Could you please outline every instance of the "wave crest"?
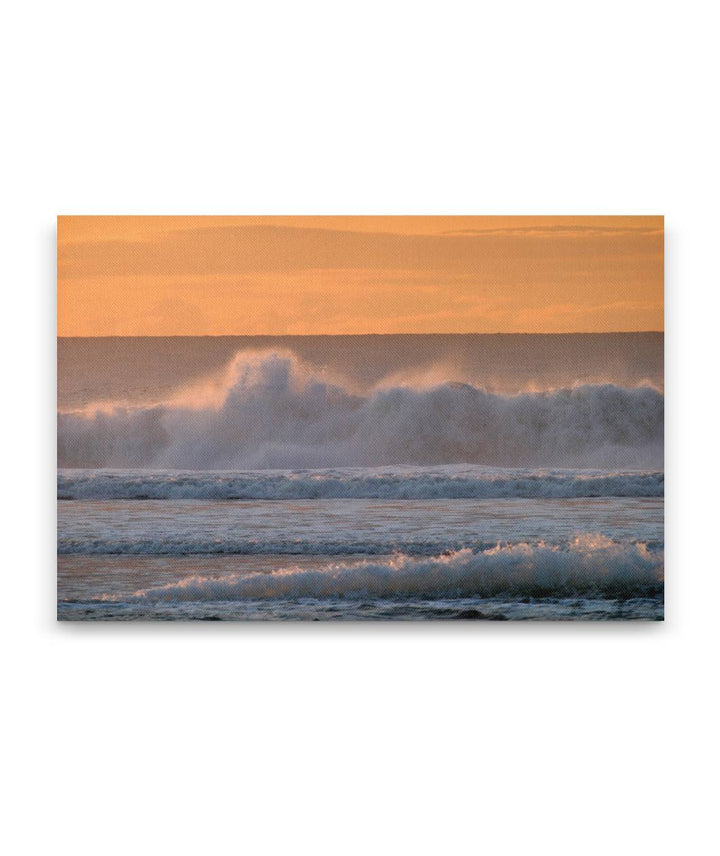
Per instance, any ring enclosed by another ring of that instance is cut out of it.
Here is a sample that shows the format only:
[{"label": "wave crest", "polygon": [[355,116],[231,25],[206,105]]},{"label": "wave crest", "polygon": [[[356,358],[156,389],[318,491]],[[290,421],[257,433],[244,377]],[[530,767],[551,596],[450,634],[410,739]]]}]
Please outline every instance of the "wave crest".
[{"label": "wave crest", "polygon": [[240,472],[64,470],[58,473],[57,490],[59,499],[68,500],[114,499],[119,500],[267,500],[344,499],[421,500],[444,499],[505,499],[509,498],[566,499],[601,497],[660,497],[664,496],[664,474],[660,472],[620,472],[509,470],[484,471],[480,468],[462,465],[437,468],[402,468],[338,469]]},{"label": "wave crest", "polygon": [[238,353],[221,379],[154,406],[117,404],[58,414],[58,462],[61,467],[136,467],[214,469],[324,467],[399,464],[431,465],[464,462],[498,466],[539,466],[658,467],[662,466],[664,395],[650,387],[626,388],[610,384],[504,396],[462,383],[440,383],[431,387],[380,386],[367,395],[356,392],[342,382],[306,368],[290,351],[262,351]]},{"label": "wave crest", "polygon": [[491,597],[501,595],[540,597],[559,597],[595,595],[620,598],[661,596],[663,584],[663,554],[642,544],[617,543],[601,535],[580,535],[567,544],[555,546],[542,542],[500,545],[476,553],[468,549],[429,558],[415,558],[400,554],[383,561],[371,561],[330,563],[317,570],[294,566],[267,573],[235,574],[218,578],[195,575],[178,582],[139,591],[122,601],[230,601],[250,599],[293,598]]}]

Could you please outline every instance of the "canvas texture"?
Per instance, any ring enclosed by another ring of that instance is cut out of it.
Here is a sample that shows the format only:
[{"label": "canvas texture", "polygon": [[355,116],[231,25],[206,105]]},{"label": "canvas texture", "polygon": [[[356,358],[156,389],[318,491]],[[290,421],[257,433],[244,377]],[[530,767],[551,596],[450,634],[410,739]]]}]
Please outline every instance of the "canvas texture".
[{"label": "canvas texture", "polygon": [[58,218],[58,618],[62,620],[661,620],[664,615],[664,233],[662,217],[390,217],[67,217]]}]

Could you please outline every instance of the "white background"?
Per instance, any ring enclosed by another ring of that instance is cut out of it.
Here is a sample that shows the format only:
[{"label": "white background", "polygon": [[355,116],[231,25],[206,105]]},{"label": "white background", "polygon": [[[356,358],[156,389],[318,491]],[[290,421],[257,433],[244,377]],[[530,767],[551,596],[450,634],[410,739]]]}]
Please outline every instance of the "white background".
[{"label": "white background", "polygon": [[[4,9],[1,58],[3,83],[2,182],[4,427],[2,584],[4,836],[9,854],[384,853],[612,854],[717,852],[717,621],[717,333],[718,240],[717,25],[710,2],[357,3],[66,2],[16,4]],[[57,213],[226,213],[665,214],[667,255],[667,621],[652,625],[528,626],[507,624],[354,626],[73,626],[54,623],[55,221]]]}]

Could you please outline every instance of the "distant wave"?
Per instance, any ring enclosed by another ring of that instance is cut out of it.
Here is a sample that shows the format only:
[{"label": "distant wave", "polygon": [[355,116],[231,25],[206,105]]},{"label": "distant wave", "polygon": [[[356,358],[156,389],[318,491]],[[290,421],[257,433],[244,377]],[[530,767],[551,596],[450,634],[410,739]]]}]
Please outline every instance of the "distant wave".
[{"label": "distant wave", "polygon": [[384,499],[391,500],[542,498],[628,497],[662,497],[664,493],[664,474],[660,472],[595,472],[506,470],[489,471],[476,467],[451,467],[439,468],[395,468],[315,470],[311,471],[201,472],[154,472],[150,471],[64,470],[58,474],[57,490],[59,499],[70,500],[106,499],[131,500],[135,499],[260,500],[339,499]]},{"label": "distant wave", "polygon": [[427,465],[464,462],[498,466],[562,466],[660,469],[663,457],[664,397],[651,387],[627,388],[609,384],[503,396],[461,383],[440,383],[430,386],[380,386],[364,395],[310,371],[289,351],[240,352],[220,380],[157,405],[114,404],[58,414],[58,462],[60,467],[124,467],[194,469],[250,469],[414,464]]},{"label": "distant wave", "polygon": [[131,596],[107,596],[102,600],[131,602],[226,601],[275,598],[305,598],[492,597],[498,595],[541,597],[562,597],[593,594],[617,598],[661,596],[663,583],[663,555],[661,551],[652,551],[642,544],[620,544],[598,535],[586,535],[560,546],[551,546],[544,543],[501,545],[479,552],[464,550],[430,558],[415,558],[399,554],[382,561],[336,562],[317,569],[290,567],[267,573],[258,572],[217,577],[194,575],[178,582],[137,591]]},{"label": "distant wave", "polygon": [[57,548],[58,555],[149,556],[219,556],[224,555],[247,556],[383,556],[398,552],[416,556],[430,556],[438,553],[465,549],[482,550],[494,546],[494,542],[462,541],[450,539],[402,540],[376,538],[372,540],[319,538],[308,539],[268,538],[256,539],[225,537],[218,538],[187,535],[164,535],[156,537],[137,537],[124,539],[116,537],[59,537]]},{"label": "distant wave", "polygon": [[[123,539],[115,537],[59,537],[57,555],[218,556],[224,555],[247,556],[385,556],[396,552],[412,556],[430,556],[466,550],[476,553],[495,547],[497,542],[471,539],[434,538],[405,540],[376,538],[372,540],[317,538],[310,539],[266,538],[256,539],[224,537],[215,538],[187,535],[158,536]],[[646,542],[649,549],[657,550],[663,547],[663,541]]]}]

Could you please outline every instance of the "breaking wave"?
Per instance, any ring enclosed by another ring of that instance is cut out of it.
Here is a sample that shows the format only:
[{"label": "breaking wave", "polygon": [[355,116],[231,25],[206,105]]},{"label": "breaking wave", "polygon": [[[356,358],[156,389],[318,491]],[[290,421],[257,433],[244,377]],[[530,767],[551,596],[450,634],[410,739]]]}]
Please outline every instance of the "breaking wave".
[{"label": "breaking wave", "polygon": [[291,500],[314,499],[381,499],[394,500],[542,498],[553,499],[601,497],[662,497],[664,493],[664,476],[662,472],[515,471],[487,471],[475,466],[435,468],[394,468],[239,472],[157,472],[147,471],[65,470],[58,474],[58,498],[65,500],[113,499],[118,500]]},{"label": "breaking wave", "polygon": [[236,356],[222,378],[156,405],[111,404],[58,414],[58,462],[60,467],[211,469],[268,469],[406,464],[432,465],[464,462],[494,466],[546,466],[660,469],[663,457],[664,397],[652,387],[627,388],[610,384],[501,396],[464,383],[440,383],[430,386],[380,385],[369,393],[359,393],[338,379],[329,379],[305,367],[290,351],[241,352]]},{"label": "breaking wave", "polygon": [[103,600],[131,602],[234,601],[249,599],[304,598],[392,598],[413,597],[434,598],[489,597],[500,595],[539,597],[598,596],[621,598],[662,596],[663,582],[663,553],[649,549],[645,544],[621,544],[599,535],[583,535],[564,545],[554,546],[543,543],[500,545],[476,553],[466,549],[430,558],[396,555],[382,561],[334,562],[317,569],[290,567],[268,573],[258,572],[215,577],[194,575],[177,582],[138,591],[130,596],[106,596]]}]

